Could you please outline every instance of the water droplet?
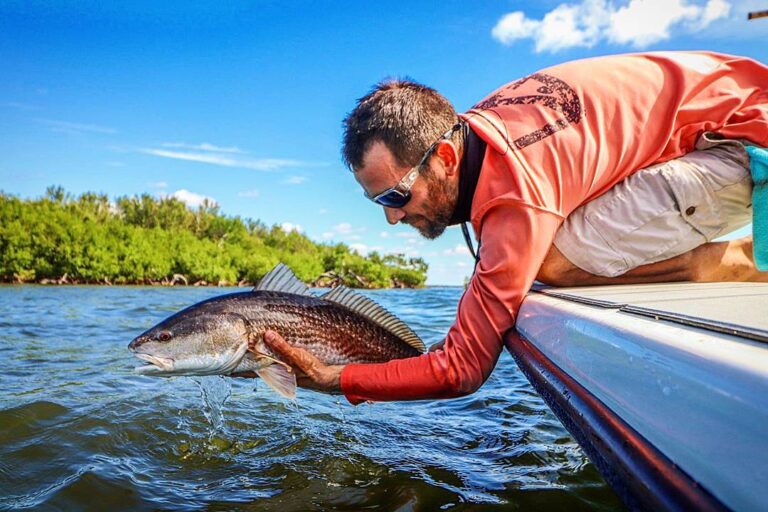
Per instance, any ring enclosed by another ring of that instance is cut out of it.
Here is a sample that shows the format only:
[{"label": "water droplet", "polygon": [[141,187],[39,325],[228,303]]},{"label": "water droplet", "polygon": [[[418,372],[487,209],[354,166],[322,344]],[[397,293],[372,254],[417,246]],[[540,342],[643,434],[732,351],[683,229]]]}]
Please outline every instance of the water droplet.
[{"label": "water droplet", "polygon": [[200,390],[202,402],[202,412],[209,425],[208,439],[211,440],[222,430],[224,423],[224,405],[231,395],[232,388],[230,382],[223,377],[218,376],[209,378],[197,378],[193,379],[198,386]]}]

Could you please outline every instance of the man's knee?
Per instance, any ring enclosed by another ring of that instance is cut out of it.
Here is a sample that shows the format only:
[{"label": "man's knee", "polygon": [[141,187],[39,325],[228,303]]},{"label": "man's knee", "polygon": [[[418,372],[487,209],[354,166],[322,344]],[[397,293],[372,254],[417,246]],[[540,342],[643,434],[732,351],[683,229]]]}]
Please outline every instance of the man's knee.
[{"label": "man's knee", "polygon": [[[713,279],[706,263],[701,262],[702,251],[698,247],[749,222],[751,215],[750,177],[743,146],[738,141],[720,141],[716,147],[694,151],[675,159],[641,169],[600,196],[573,211],[558,232],[556,242],[570,260],[595,276],[644,278],[697,281],[705,281]],[[562,266],[544,268],[546,276],[560,281],[569,279],[572,271]],[[695,257],[686,253],[696,251]]]},{"label": "man's knee", "polygon": [[578,285],[584,280],[579,278],[590,275],[577,267],[566,258],[553,244],[540,268],[536,279],[548,285],[565,287]]},{"label": "man's knee", "polygon": [[700,259],[696,257],[698,248],[693,249],[667,261],[674,262],[670,272],[679,274],[677,280],[681,281],[700,282],[706,281],[706,271],[704,263]]},{"label": "man's knee", "polygon": [[753,255],[753,243],[752,236],[729,241],[708,243],[700,246],[688,254],[689,258],[688,266],[690,275],[688,280],[699,282],[728,281],[757,281],[764,282],[768,279],[768,275],[759,271],[755,265]]}]

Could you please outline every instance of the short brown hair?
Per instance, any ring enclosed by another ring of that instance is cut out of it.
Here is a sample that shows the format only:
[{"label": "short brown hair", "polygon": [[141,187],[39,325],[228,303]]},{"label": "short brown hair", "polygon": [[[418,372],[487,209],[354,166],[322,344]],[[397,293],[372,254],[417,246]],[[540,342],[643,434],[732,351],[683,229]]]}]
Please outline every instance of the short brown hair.
[{"label": "short brown hair", "polygon": [[362,165],[364,156],[371,144],[377,141],[383,142],[392,153],[399,164],[403,166],[412,166],[417,164],[427,148],[458,121],[458,116],[450,102],[435,90],[409,79],[386,79],[376,84],[368,94],[359,99],[353,111],[347,115],[343,122],[344,131],[342,152],[344,162],[353,172]]}]

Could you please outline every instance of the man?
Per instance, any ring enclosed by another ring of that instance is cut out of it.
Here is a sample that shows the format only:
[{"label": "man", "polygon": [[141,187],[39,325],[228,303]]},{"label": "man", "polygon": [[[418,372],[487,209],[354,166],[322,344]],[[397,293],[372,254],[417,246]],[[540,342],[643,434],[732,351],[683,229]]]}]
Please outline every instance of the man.
[{"label": "man", "polygon": [[751,180],[744,145],[768,146],[768,68],[748,59],[708,53],[665,52],[597,58],[554,66],[502,87],[460,117],[436,91],[412,82],[384,82],[362,99],[345,121],[344,157],[369,199],[383,206],[389,223],[406,222],[430,239],[440,235],[447,225],[470,221],[479,242],[477,266],[459,307],[456,320],[442,345],[424,356],[374,365],[325,366],[308,353],[288,346],[276,333],[267,333],[264,340],[298,370],[300,385],[328,391],[342,391],[350,402],[457,397],[475,391],[488,377],[502,350],[502,335],[515,324],[517,311],[534,278],[554,284],[590,284],[684,280],[768,280],[768,274],[757,272],[751,254],[751,239],[713,244],[710,240],[749,221]]}]

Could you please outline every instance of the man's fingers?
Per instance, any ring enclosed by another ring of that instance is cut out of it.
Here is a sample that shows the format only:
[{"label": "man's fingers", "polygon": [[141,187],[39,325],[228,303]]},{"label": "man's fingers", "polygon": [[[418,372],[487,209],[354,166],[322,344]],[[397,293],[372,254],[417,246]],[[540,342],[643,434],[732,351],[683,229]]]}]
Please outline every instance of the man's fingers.
[{"label": "man's fingers", "polygon": [[230,377],[247,378],[258,378],[258,376],[255,372],[251,371],[244,371],[246,372],[242,372],[234,373],[229,375]]},{"label": "man's fingers", "polygon": [[445,343],[445,339],[443,339],[443,340],[434,344],[430,346],[429,351],[430,352],[434,352],[434,351],[442,349]]},{"label": "man's fingers", "polygon": [[297,385],[301,387],[313,389],[317,388],[317,385],[314,380],[309,377],[305,375],[297,375]]},{"label": "man's fingers", "polygon": [[265,344],[269,347],[295,371],[298,385],[328,393],[338,393],[340,389],[340,377],[343,366],[328,366],[308,351],[291,346],[277,333],[273,331],[266,331],[263,337]]},{"label": "man's fingers", "polygon": [[279,334],[273,331],[265,331],[264,338],[265,343],[278,353],[290,365],[298,369],[306,375],[313,375],[315,369],[319,362],[316,357],[304,350],[290,346]]}]

